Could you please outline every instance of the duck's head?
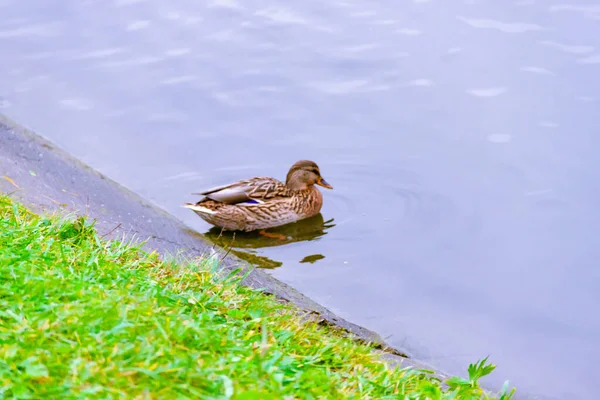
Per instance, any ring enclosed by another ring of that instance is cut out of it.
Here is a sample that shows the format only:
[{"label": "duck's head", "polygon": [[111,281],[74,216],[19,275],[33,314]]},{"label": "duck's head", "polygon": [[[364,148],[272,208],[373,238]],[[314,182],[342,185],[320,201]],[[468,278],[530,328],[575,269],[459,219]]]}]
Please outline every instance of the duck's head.
[{"label": "duck's head", "polygon": [[330,189],[334,189],[321,175],[319,167],[315,162],[308,160],[301,160],[293,164],[288,173],[286,179],[286,186],[293,190],[304,190],[315,184]]}]

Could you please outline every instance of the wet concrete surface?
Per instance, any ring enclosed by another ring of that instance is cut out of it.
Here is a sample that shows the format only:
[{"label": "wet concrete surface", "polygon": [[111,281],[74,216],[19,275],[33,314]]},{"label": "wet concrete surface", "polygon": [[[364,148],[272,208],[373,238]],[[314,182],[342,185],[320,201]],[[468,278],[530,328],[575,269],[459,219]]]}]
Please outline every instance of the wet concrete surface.
[{"label": "wet concrete surface", "polygon": [[[222,266],[227,272],[242,267],[244,273],[250,267],[250,272],[243,282],[246,286],[263,289],[267,293],[275,296],[281,301],[293,304],[310,318],[325,324],[339,328],[353,336],[358,341],[374,344],[392,364],[421,368],[434,369],[431,366],[413,359],[404,350],[391,347],[376,333],[347,321],[261,270],[254,268],[247,263],[213,244],[169,214],[79,161],[41,137],[0,115],[0,191],[21,202],[37,212],[44,213],[60,212],[87,215],[96,220],[97,230],[108,238],[126,236],[146,240],[146,250],[155,250],[161,254],[187,258],[193,258],[216,253],[222,260]],[[438,371],[437,375],[444,378],[448,375]]]}]

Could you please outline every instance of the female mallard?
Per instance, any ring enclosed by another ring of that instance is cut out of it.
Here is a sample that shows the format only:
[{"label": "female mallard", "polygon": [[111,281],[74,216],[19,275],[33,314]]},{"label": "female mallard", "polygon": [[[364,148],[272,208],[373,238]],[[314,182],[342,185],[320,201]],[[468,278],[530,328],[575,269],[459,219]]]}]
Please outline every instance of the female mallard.
[{"label": "female mallard", "polygon": [[329,189],[333,188],[321,176],[319,168],[316,163],[308,160],[301,160],[292,165],[287,175],[285,184],[276,179],[268,177],[257,177],[214,188],[197,194],[206,196],[194,204],[186,203],[185,207],[192,210],[203,219],[209,223],[227,230],[238,230],[245,231],[262,230],[294,222],[317,215],[321,209],[323,201],[322,195],[315,184]]}]

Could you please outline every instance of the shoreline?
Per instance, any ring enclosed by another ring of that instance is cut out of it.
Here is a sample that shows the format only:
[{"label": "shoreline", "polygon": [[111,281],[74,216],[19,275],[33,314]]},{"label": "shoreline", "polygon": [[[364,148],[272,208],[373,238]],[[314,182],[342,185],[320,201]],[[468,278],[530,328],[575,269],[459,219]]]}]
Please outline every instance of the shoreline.
[{"label": "shoreline", "polygon": [[170,214],[80,161],[39,135],[0,114],[0,190],[35,211],[43,213],[65,213],[84,214],[95,220],[98,231],[108,238],[135,235],[138,239],[147,240],[145,247],[150,251],[189,258],[195,258],[216,251],[221,257],[222,268],[229,272],[239,268],[249,272],[242,284],[275,296],[279,301],[292,304],[301,312],[307,312],[321,323],[335,327],[348,333],[357,341],[373,345],[390,364],[431,370],[441,379],[447,379],[450,375],[438,370],[429,364],[416,360],[404,350],[390,346],[376,333],[342,318],[291,287],[259,269],[215,246],[198,233]]},{"label": "shoreline", "polygon": [[512,399],[516,389],[505,387],[497,393],[491,393],[480,385],[480,380],[496,369],[486,358],[468,366],[468,379],[456,376],[442,381],[430,371],[410,368],[391,368],[370,346],[359,343],[344,333],[298,312],[297,308],[239,283],[244,276],[225,273],[214,254],[191,260],[163,259],[159,253],[143,251],[143,242],[121,238],[106,241],[96,229],[96,221],[81,215],[38,214],[6,195],[0,195],[0,264],[0,291],[12,294],[1,299],[5,329],[0,332],[5,345],[0,350],[3,360],[3,393],[11,397],[69,397],[119,395],[126,398],[145,398],[159,394],[166,397],[283,398],[302,396],[317,398],[360,398]]}]

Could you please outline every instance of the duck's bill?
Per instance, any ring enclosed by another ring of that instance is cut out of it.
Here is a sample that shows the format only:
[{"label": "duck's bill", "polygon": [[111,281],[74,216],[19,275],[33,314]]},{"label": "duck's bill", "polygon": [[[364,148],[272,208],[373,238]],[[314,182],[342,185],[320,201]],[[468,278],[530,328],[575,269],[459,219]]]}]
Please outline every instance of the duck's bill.
[{"label": "duck's bill", "polygon": [[317,185],[330,189],[334,189],[333,188],[325,179],[322,178],[319,178],[318,182],[317,180]]}]

